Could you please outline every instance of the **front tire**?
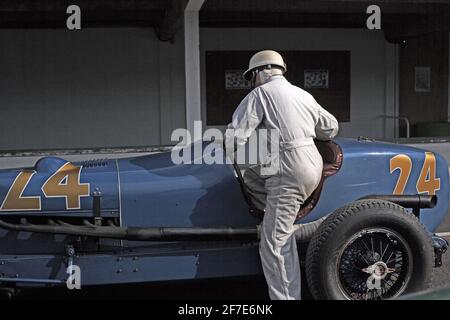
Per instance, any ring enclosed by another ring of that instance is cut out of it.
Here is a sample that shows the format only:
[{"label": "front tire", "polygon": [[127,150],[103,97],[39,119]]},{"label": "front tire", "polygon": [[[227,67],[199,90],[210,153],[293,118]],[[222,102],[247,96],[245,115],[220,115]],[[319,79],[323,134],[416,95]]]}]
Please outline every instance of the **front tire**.
[{"label": "front tire", "polygon": [[433,266],[433,250],[431,238],[424,227],[414,215],[407,213],[403,207],[387,201],[370,199],[357,201],[339,209],[329,216],[321,225],[309,243],[306,260],[306,275],[309,289],[315,299],[340,299],[357,300],[394,298],[404,293],[427,289],[430,285]]}]

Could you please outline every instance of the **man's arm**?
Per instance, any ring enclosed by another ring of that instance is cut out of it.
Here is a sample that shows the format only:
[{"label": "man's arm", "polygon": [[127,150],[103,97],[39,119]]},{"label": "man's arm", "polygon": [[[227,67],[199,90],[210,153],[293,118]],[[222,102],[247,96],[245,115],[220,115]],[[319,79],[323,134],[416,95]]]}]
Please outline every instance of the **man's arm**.
[{"label": "man's arm", "polygon": [[318,121],[315,128],[316,138],[319,140],[327,141],[333,139],[337,135],[339,128],[338,122],[334,116],[318,104],[317,103],[318,109]]},{"label": "man's arm", "polygon": [[254,90],[243,99],[235,111],[232,117],[232,122],[229,124],[225,133],[225,146],[228,154],[232,155],[236,149],[244,145],[255,129],[256,129],[263,119],[264,114],[260,99]]}]

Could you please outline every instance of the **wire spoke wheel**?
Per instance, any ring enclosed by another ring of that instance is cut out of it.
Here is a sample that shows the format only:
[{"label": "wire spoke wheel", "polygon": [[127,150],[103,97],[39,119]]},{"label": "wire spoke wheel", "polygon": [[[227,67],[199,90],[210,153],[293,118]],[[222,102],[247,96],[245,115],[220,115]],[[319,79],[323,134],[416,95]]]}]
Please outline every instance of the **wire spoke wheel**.
[{"label": "wire spoke wheel", "polygon": [[395,297],[401,294],[405,289],[411,276],[412,268],[412,256],[410,247],[404,239],[397,233],[391,230],[377,228],[375,229],[364,229],[353,236],[343,247],[338,260],[338,265],[336,269],[338,273],[339,285],[343,293],[348,299],[367,300],[383,299]]},{"label": "wire spoke wheel", "polygon": [[357,200],[338,209],[327,217],[317,230],[308,245],[306,260],[306,276],[309,290],[315,299],[344,300],[374,300],[395,298],[403,294],[416,292],[428,289],[431,284],[434,257],[432,241],[428,232],[418,219],[400,206],[387,201],[375,199]]}]

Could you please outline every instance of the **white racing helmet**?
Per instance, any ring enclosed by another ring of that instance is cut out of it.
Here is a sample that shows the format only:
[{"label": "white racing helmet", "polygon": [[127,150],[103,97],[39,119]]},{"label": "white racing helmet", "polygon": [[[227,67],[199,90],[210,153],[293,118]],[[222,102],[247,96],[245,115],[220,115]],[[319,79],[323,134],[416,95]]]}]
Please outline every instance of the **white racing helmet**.
[{"label": "white racing helmet", "polygon": [[271,50],[264,50],[259,52],[258,52],[251,57],[248,68],[243,74],[244,79],[249,81],[252,79],[254,70],[264,66],[274,66],[278,67],[282,69],[283,73],[286,72],[287,68],[282,57],[278,52]]}]

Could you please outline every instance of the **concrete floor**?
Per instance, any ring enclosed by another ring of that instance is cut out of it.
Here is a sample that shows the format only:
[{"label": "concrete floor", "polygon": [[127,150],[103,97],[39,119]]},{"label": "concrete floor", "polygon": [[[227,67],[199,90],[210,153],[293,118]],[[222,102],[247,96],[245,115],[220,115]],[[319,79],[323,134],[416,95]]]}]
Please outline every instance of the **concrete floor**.
[{"label": "concrete floor", "polygon": [[[443,255],[443,264],[441,268],[435,268],[433,275],[433,288],[443,287],[450,286],[450,251]],[[450,243],[450,209],[446,218],[436,231],[438,234],[442,232],[444,236]]]}]

